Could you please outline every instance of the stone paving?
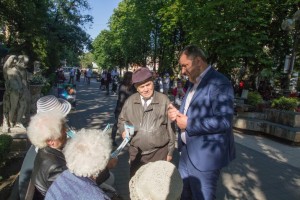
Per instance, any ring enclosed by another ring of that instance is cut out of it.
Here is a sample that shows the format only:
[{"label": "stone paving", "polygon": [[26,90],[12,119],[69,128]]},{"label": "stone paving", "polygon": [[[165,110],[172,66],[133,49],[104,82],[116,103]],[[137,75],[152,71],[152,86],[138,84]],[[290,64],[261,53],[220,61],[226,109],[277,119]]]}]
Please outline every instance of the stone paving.
[{"label": "stone paving", "polygon": [[[218,184],[217,199],[232,200],[230,199],[271,200],[293,200],[300,199],[300,147],[290,146],[280,142],[258,135],[235,132],[235,136],[237,152],[237,158],[227,167],[222,170],[221,177]],[[76,129],[85,128],[100,129],[104,128],[106,124],[115,122],[113,113],[118,95],[105,95],[105,92],[99,89],[100,83],[92,80],[90,85],[83,84],[83,82],[77,83],[77,108],[68,115],[69,121],[69,125]],[[129,178],[128,152],[124,151],[119,157],[118,166],[112,170],[115,176],[115,187],[124,200],[130,199],[128,186]],[[176,150],[173,161],[177,166],[179,156]],[[118,137],[116,142],[120,143],[121,139]]]},{"label": "stone paving", "polygon": [[[258,135],[245,134],[236,132],[235,134],[237,153],[237,158],[227,167],[223,169],[220,180],[218,184],[217,199],[233,199],[282,200],[287,200],[300,199],[300,147],[290,146],[280,142]],[[108,123],[114,123],[114,117],[113,113],[118,95],[105,95],[105,92],[99,90],[100,83],[92,80],[91,85],[87,86],[82,83],[77,83],[77,98],[78,102],[77,109],[69,114],[69,124],[77,129],[82,128],[102,128]],[[128,186],[129,178],[128,152],[124,151],[119,157],[119,161],[117,166],[113,171],[115,178],[115,186],[120,194],[125,200],[129,199],[129,190]],[[176,151],[173,162],[177,165],[178,161],[178,154]],[[118,138],[117,141],[120,143],[122,139]]]}]

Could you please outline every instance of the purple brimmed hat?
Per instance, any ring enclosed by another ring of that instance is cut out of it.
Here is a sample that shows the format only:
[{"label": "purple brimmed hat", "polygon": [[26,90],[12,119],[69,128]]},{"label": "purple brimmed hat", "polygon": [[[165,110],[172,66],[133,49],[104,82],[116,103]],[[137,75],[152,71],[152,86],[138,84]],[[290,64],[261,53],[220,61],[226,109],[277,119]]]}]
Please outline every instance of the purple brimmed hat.
[{"label": "purple brimmed hat", "polygon": [[142,67],[138,69],[133,73],[132,78],[132,82],[133,84],[140,83],[150,78],[152,78],[152,72],[146,67]]},{"label": "purple brimmed hat", "polygon": [[54,97],[56,96],[50,95],[46,95],[48,96],[41,97],[37,102],[37,113],[45,112],[50,111],[56,110],[59,111],[65,116],[70,112],[71,108],[71,104],[67,101],[63,99],[59,98]]}]

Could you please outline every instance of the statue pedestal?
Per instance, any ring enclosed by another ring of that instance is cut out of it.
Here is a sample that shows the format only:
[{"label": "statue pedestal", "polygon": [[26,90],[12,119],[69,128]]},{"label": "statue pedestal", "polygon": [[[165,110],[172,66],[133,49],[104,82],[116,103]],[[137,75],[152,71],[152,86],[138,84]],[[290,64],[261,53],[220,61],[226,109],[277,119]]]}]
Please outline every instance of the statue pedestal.
[{"label": "statue pedestal", "polygon": [[37,108],[36,104],[37,100],[41,97],[41,92],[43,85],[29,85],[30,92],[31,96],[31,100],[30,111],[31,114],[35,114],[37,112]]},{"label": "statue pedestal", "polygon": [[1,88],[0,86],[0,127],[2,125],[3,121],[3,100],[5,89],[6,88]]}]

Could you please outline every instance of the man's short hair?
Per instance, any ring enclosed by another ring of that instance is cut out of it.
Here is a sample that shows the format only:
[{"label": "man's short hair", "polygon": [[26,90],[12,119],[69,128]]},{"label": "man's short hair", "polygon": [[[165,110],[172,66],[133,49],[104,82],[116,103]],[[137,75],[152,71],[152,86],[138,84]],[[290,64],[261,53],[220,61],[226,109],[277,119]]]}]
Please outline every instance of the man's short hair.
[{"label": "man's short hair", "polygon": [[180,56],[181,57],[184,53],[188,58],[193,59],[197,57],[200,57],[203,61],[207,62],[207,58],[202,49],[201,50],[198,46],[194,45],[189,45],[187,46],[181,51]]}]

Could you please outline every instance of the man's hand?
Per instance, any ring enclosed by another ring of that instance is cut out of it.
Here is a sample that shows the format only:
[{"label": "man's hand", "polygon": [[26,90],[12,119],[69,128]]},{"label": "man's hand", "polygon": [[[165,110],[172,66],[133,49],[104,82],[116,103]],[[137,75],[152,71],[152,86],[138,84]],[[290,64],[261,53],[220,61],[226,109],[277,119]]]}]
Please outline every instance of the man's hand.
[{"label": "man's hand", "polygon": [[170,156],[168,155],[166,159],[166,161],[170,162],[172,160],[172,156]]},{"label": "man's hand", "polygon": [[124,130],[122,133],[122,137],[124,140],[126,136],[126,132]]},{"label": "man's hand", "polygon": [[175,121],[177,117],[177,115],[179,112],[177,108],[176,109],[172,103],[170,103],[168,107],[168,116],[171,121]]},{"label": "man's hand", "polygon": [[176,120],[177,126],[182,130],[186,129],[187,125],[187,121],[188,117],[187,116],[182,114],[178,112]]}]

